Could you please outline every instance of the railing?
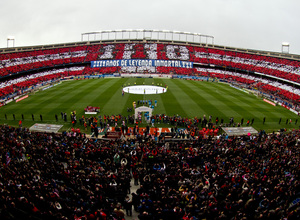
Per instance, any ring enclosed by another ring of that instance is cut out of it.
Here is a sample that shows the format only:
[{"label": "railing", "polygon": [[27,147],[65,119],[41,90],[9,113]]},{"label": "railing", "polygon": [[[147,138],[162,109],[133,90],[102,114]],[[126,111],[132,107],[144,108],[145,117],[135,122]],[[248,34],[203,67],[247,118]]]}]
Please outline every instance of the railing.
[{"label": "railing", "polygon": [[98,40],[102,41],[109,40],[122,40],[126,39],[131,40],[159,40],[164,41],[164,40],[177,42],[194,43],[202,43],[214,45],[214,38],[213,36],[187,32],[174,31],[162,30],[149,30],[140,29],[136,30],[109,30],[96,32],[82,33],[81,36],[81,41],[88,41],[92,40],[94,41]]}]

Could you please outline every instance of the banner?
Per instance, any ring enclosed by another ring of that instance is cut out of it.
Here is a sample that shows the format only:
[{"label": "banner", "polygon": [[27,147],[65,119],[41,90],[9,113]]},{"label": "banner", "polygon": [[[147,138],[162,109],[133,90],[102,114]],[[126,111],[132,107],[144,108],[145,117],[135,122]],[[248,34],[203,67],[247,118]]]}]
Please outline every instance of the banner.
[{"label": "banner", "polygon": [[16,102],[22,101],[23,100],[29,97],[27,96],[29,95],[26,95],[22,97],[17,99]]},{"label": "banner", "polygon": [[193,62],[182,61],[176,60],[154,60],[134,59],[126,59],[122,60],[107,60],[91,61],[91,67],[93,68],[108,67],[169,67],[188,68],[193,68]]},{"label": "banner", "polygon": [[294,109],[289,107],[286,105],[282,103],[278,103],[279,105],[285,108],[298,115],[299,115],[299,112],[295,110]]},{"label": "banner", "polygon": [[266,99],[264,99],[262,100],[274,106],[276,106],[276,104]]}]

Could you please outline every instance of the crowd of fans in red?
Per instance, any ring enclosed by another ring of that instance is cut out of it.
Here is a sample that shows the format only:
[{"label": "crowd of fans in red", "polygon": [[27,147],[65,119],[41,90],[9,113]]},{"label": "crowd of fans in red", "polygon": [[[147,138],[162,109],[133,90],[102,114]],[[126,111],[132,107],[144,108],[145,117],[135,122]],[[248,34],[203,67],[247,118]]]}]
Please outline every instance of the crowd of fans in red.
[{"label": "crowd of fans in red", "polygon": [[271,86],[273,85],[269,85],[262,83],[258,82],[256,85],[256,86],[258,89],[273,95],[277,97],[280,97],[285,100],[287,99],[290,100],[294,100],[298,102],[299,104],[300,100],[300,96],[294,93],[281,89],[277,87]]},{"label": "crowd of fans in red", "polygon": [[300,74],[299,70],[300,64],[298,61],[294,61],[286,59],[283,59],[266,56],[237,52],[228,51],[201,47],[189,47],[192,62],[196,62],[210,64],[221,66],[234,68],[256,72],[281,78],[296,82],[300,82],[299,75]]},{"label": "crowd of fans in red", "polygon": [[34,87],[39,84],[42,84],[48,82],[52,82],[57,80],[63,77],[70,76],[74,76],[81,75],[83,71],[84,70],[81,70],[77,71],[69,71],[58,73],[53,74],[39,77],[25,81],[20,82],[15,84],[10,85],[3,88],[0,88],[0,97],[5,97],[11,94],[16,93],[20,93],[21,95],[21,91],[24,90],[28,89],[28,88],[33,86]]},{"label": "crowd of fans in red", "polygon": [[4,54],[0,54],[0,75],[2,76],[15,74],[19,72],[46,67],[53,67],[59,65],[73,63],[80,63],[97,59],[97,55],[94,57],[96,50],[97,52],[100,46],[82,46],[62,48],[51,49],[41,50],[35,50],[27,52],[10,53]]},{"label": "crowd of fans in red", "polygon": [[206,72],[201,72],[197,71],[196,74],[200,76],[202,76],[214,78],[222,79],[226,81],[235,81],[243,84],[250,85],[255,84],[256,82],[256,81],[251,79],[243,78],[239,76],[230,75],[219,73],[214,72],[210,73]]},{"label": "crowd of fans in red", "polygon": [[[188,220],[207,219],[259,219],[286,220],[299,219],[300,212],[299,154],[299,130],[290,133],[268,134],[261,132],[256,135],[236,137],[227,137],[223,135],[216,138],[211,137],[175,142],[165,142],[162,138],[158,143],[150,138],[119,140],[111,141],[88,139],[82,133],[64,132],[62,134],[30,132],[27,128],[14,128],[0,125],[1,170],[0,175],[0,219],[125,219],[132,207],[139,213],[138,218],[142,220],[151,219],[184,219]],[[130,190],[130,181],[132,177],[138,188],[136,192]],[[126,197],[132,192],[132,200],[130,205]]]},{"label": "crowd of fans in red", "polygon": [[[167,45],[154,43],[155,47],[145,47],[145,44],[122,44],[110,45],[103,44],[101,45],[94,45],[70,47],[38,50],[23,52],[0,54],[0,76],[10,75],[18,72],[45,67],[50,67],[64,64],[75,63],[79,63],[101,59],[124,59],[125,53],[129,51],[127,45],[129,45],[130,50],[130,59],[160,59],[164,60],[175,59],[183,59],[187,61],[205,64],[210,64],[235,68],[252,71],[287,79],[291,81],[300,82],[299,73],[300,63],[296,61],[280,58],[237,52],[202,47]],[[110,48],[111,56],[104,56],[107,52],[107,48]],[[186,49],[187,56],[181,56]],[[170,48],[173,53],[167,53]],[[153,58],[152,52],[156,54]]]},{"label": "crowd of fans in red", "polygon": [[[80,63],[103,59],[151,59],[166,60],[175,59],[205,64],[209,64],[234,68],[258,72],[268,75],[274,76],[296,82],[300,82],[300,67],[299,62],[286,59],[275,58],[266,56],[201,47],[170,45],[166,44],[129,44],[119,43],[121,44],[109,45],[105,44],[80,46],[50,49],[38,50],[23,52],[0,54],[0,76],[6,76],[29,70],[45,67],[56,67],[63,64]],[[85,74],[83,75],[120,73],[129,69],[118,67],[112,67],[92,68],[87,65],[83,71],[69,72],[40,77],[39,78],[0,89],[0,96],[2,97],[12,93],[20,89],[33,85],[42,81],[48,81],[55,78],[63,76]],[[195,75],[206,76],[228,80],[250,85],[255,84],[255,80],[250,80],[239,76],[235,76],[218,73],[210,73],[200,72],[195,68],[155,67],[154,72],[162,74]],[[263,85],[259,84],[259,87],[265,91],[274,92],[283,98],[295,101],[299,101],[299,95],[293,93],[279,88],[274,88],[270,85]],[[129,71],[139,71],[134,68]],[[148,70],[142,69],[143,73]]]},{"label": "crowd of fans in red", "polygon": [[229,82],[236,82],[241,84],[246,85],[250,88],[254,88],[265,93],[269,94],[286,101],[296,104],[300,102],[300,96],[294,92],[288,91],[285,89],[281,88],[261,82],[258,80],[254,80],[255,77],[251,77],[250,79],[245,77],[245,78],[241,77],[241,74],[238,75],[221,73],[214,71],[208,72],[196,70],[195,75],[200,76],[215,78]]}]

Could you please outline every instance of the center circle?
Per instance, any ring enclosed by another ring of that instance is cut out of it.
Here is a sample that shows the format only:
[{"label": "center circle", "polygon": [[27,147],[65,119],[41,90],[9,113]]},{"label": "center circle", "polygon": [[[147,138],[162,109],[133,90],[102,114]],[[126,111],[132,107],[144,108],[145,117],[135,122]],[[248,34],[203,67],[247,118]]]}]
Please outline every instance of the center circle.
[{"label": "center circle", "polygon": [[168,89],[160,86],[142,85],[136,85],[134,86],[128,86],[123,88],[123,92],[131,94],[158,94],[165,93],[167,90]]}]

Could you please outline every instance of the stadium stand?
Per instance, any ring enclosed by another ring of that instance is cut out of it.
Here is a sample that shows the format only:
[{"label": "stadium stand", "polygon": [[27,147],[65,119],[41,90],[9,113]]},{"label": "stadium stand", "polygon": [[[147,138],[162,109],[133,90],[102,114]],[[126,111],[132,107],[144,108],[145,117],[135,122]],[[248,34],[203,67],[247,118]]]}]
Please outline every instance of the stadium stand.
[{"label": "stadium stand", "polygon": [[[217,78],[226,81],[231,82],[233,81],[248,85],[253,85],[252,87],[258,88],[263,90],[264,91],[275,92],[276,90],[279,94],[284,96],[284,99],[286,99],[299,102],[299,94],[300,90],[292,86],[287,85],[269,80],[243,74],[227,71],[210,69],[206,68],[196,68],[197,72],[195,72],[199,75],[213,78]],[[277,91],[281,91],[281,93],[279,92]]]},{"label": "stadium stand", "polygon": [[[4,77],[2,81],[10,86],[1,90],[1,98],[5,99],[7,95],[12,93],[19,88],[25,88],[25,84],[21,85],[16,85],[12,88],[10,84],[19,81],[9,77],[19,78],[24,76],[30,80],[30,75],[37,76],[36,74],[46,72],[54,74],[53,79],[58,77],[55,69],[64,69],[67,65],[71,67],[75,65],[84,65],[84,69],[79,72],[70,71],[58,76],[85,75],[97,74],[132,73],[150,73],[167,74],[189,76],[199,76],[217,78],[229,82],[235,82],[250,86],[255,85],[255,80],[260,83],[264,78],[264,85],[259,84],[256,88],[261,89],[265,92],[271,93],[296,104],[299,102],[299,96],[298,85],[291,85],[293,82],[300,83],[300,69],[299,61],[254,54],[218,49],[201,46],[195,46],[154,43],[126,43],[84,45],[78,46],[35,50],[0,54],[0,76]],[[114,60],[117,59],[143,59],[176,60],[189,61],[194,63],[194,68],[139,66],[141,67],[111,67],[91,68],[88,62],[98,60]],[[40,77],[36,82],[47,81],[47,77]],[[210,68],[196,67],[202,65],[211,67]],[[27,83],[28,87],[34,83]],[[277,80],[277,84],[272,82]]]},{"label": "stadium stand", "polygon": [[299,62],[276,58],[252,54],[246,54],[238,52],[227,51],[201,47],[171,45],[159,44],[131,44],[101,45],[70,47],[44,50],[5,54],[1,54],[0,58],[1,62],[1,74],[2,76],[32,69],[37,69],[43,67],[51,67],[64,64],[85,62],[100,59],[152,59],[175,60],[183,60],[190,61],[202,64],[208,64],[228,67],[266,74],[293,81],[299,82]]},{"label": "stadium stand", "polygon": [[[110,141],[87,139],[84,134],[73,132],[65,132],[61,134],[32,132],[25,128],[14,128],[7,126],[0,126],[1,158],[1,198],[0,215],[2,219],[125,219],[125,209],[133,209],[125,202],[126,196],[132,194],[132,204],[140,219],[288,219],[299,219],[299,142],[300,134],[298,130],[290,133],[268,134],[261,132],[256,135],[229,138],[224,135],[215,138],[210,137],[179,142],[165,142],[162,138],[156,142],[148,135],[135,139]],[[138,188],[135,192],[130,190],[130,181],[133,175]]]},{"label": "stadium stand", "polygon": [[57,81],[64,77],[69,76],[71,76],[82,75],[82,74],[84,67],[72,67],[70,68],[66,68],[57,70],[53,70],[39,73],[25,76],[10,80],[0,83],[0,97],[2,98],[13,95],[13,94],[18,95],[19,95],[25,92],[28,88],[33,86],[34,87],[42,86],[46,84],[52,83],[53,81]]}]

